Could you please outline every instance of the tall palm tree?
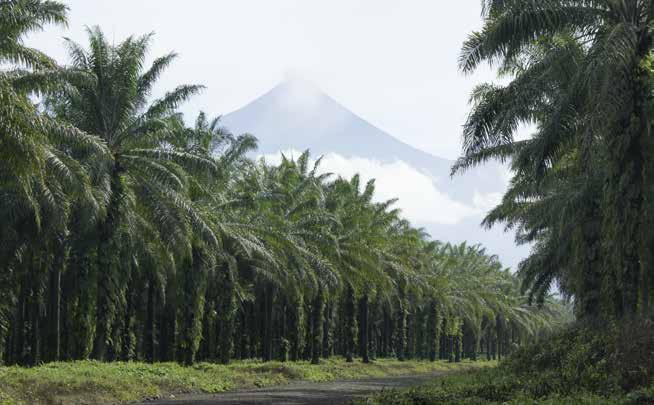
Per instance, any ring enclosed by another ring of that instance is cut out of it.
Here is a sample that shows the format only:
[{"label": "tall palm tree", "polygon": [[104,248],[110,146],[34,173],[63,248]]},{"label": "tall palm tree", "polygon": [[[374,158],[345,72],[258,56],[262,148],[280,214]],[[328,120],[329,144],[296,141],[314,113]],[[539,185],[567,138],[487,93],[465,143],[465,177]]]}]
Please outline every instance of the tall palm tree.
[{"label": "tall palm tree", "polygon": [[[516,341],[533,335],[563,318],[551,297],[542,296],[543,309],[533,308],[518,289],[518,279],[502,269],[495,258],[476,246],[440,244],[402,218],[393,201],[374,202],[374,181],[363,184],[360,177],[332,180],[307,153],[274,166],[246,158],[257,142],[251,135],[235,136],[201,113],[190,129],[175,109],[200,86],[181,86],[154,102],[148,100],[153,84],[175,57],[173,53],[157,59],[149,69],[143,67],[151,36],[131,37],[115,46],[108,44],[99,28],[89,30],[89,50],[69,41],[71,66],[65,69],[23,44],[24,34],[49,22],[65,23],[65,7],[55,2],[32,0],[0,1],[0,61],[10,68],[0,73],[0,170],[10,175],[0,177],[0,350],[9,364],[81,358],[175,360],[189,364],[201,360],[229,361],[231,357],[306,358],[316,363],[338,350],[352,361],[356,354],[366,363],[378,356],[449,358],[474,357],[482,340],[494,355],[504,355]],[[502,220],[519,226],[525,239],[542,241],[549,250],[562,225],[551,226],[555,214],[573,206],[569,201],[597,200],[597,185],[576,196],[573,191],[589,169],[581,164],[583,151],[605,158],[598,147],[584,149],[581,143],[560,153],[552,132],[565,139],[566,132],[556,128],[531,142],[481,145],[461,163],[465,166],[495,155],[515,158],[518,173],[511,192],[528,200],[524,204],[511,197],[489,215],[488,221]],[[509,90],[486,87],[477,92],[479,114],[468,122],[471,129],[504,122],[511,129],[510,114],[554,121],[547,100],[565,101],[565,88],[575,79],[562,68],[585,58],[587,51],[570,38],[533,47],[533,61],[523,65],[517,60],[505,65],[525,79]],[[540,273],[537,259],[525,263],[523,274],[536,293],[553,266]],[[583,270],[572,271],[555,274],[575,291]],[[540,78],[540,90],[531,97],[528,76]],[[569,239],[592,240],[578,227]],[[559,68],[545,69],[547,56],[560,61]],[[46,96],[42,109],[35,107],[30,96]],[[566,120],[577,122],[581,114],[565,114]],[[603,184],[601,170],[592,183]],[[532,101],[516,102],[518,95]]]},{"label": "tall palm tree", "polygon": [[[323,321],[325,302],[329,291],[334,291],[341,283],[333,263],[326,256],[327,251],[333,250],[333,238],[330,234],[330,225],[335,219],[326,209],[322,183],[330,174],[317,174],[319,161],[311,167],[308,151],[294,160],[283,156],[280,165],[269,170],[262,166],[264,178],[266,198],[261,200],[268,229],[275,230],[266,237],[267,243],[277,247],[278,257],[277,262],[286,269],[283,286],[301,285],[302,294],[310,304],[309,318],[310,324],[308,330],[311,336],[311,359],[316,364],[322,354],[322,344],[324,336]],[[294,331],[297,333],[301,330],[295,325]],[[298,341],[300,337],[294,336],[292,341]],[[301,317],[298,312],[295,317]]]},{"label": "tall palm tree", "polygon": [[128,225],[127,218],[133,213],[147,223],[153,223],[164,244],[180,257],[191,257],[191,231],[211,246],[216,244],[216,238],[210,228],[191,206],[186,194],[190,180],[190,173],[205,174],[216,169],[213,160],[192,151],[174,149],[167,141],[171,134],[175,108],[203,87],[195,85],[180,86],[159,99],[148,104],[148,98],[155,82],[177,56],[173,53],[157,58],[148,70],[143,67],[152,35],[129,38],[117,45],[110,45],[99,28],[88,29],[89,51],[71,41],[67,42],[73,68],[85,74],[85,78],[71,78],[69,88],[63,88],[61,96],[51,102],[55,113],[86,132],[95,134],[105,140],[113,159],[100,170],[101,184],[107,191],[106,209],[97,225],[97,265],[99,272],[96,309],[98,318],[95,329],[94,358],[105,359],[115,316],[115,297],[121,265],[115,252],[121,250],[116,235],[121,228]]},{"label": "tall palm tree", "polygon": [[[508,86],[501,88],[482,88],[475,93],[478,103],[471,116],[464,135],[465,157],[461,162],[463,166],[478,163],[491,156],[506,158],[515,155],[514,167],[532,168],[532,181],[540,181],[541,175],[567,156],[571,148],[577,148],[580,177],[593,177],[598,165],[590,163],[599,153],[605,168],[603,195],[597,209],[592,209],[584,215],[585,221],[579,224],[585,257],[593,257],[597,249],[596,232],[590,232],[588,223],[601,216],[605,289],[613,289],[609,313],[620,316],[636,313],[639,299],[639,281],[652,273],[644,252],[643,240],[648,240],[643,223],[647,217],[643,204],[646,188],[645,168],[649,166],[648,149],[650,90],[653,4],[647,1],[635,0],[623,1],[601,0],[596,1],[552,0],[538,2],[514,0],[510,1],[483,1],[485,24],[481,31],[473,33],[463,47],[460,63],[463,72],[471,72],[483,61],[500,65],[500,72],[513,78]],[[520,122],[536,122],[539,130],[533,140],[525,143],[513,143],[513,136]]]},{"label": "tall palm tree", "polygon": [[[44,354],[46,360],[57,360],[59,356],[60,316],[60,279],[65,263],[68,218],[71,213],[71,200],[83,200],[97,202],[91,192],[87,166],[75,160],[78,155],[86,155],[99,162],[106,160],[108,150],[101,141],[42,113],[32,103],[28,96],[45,94],[56,89],[67,74],[48,56],[23,44],[28,32],[41,29],[48,23],[65,24],[67,8],[61,3],[50,1],[8,1],[0,3],[0,62],[5,68],[0,71],[0,161],[0,171],[4,174],[0,180],[0,215],[3,225],[0,235],[0,263],[2,283],[0,294],[0,341],[3,341],[10,320],[14,323],[13,334],[22,334],[25,323],[29,324],[30,341],[27,352],[23,346],[27,342],[14,339],[7,361],[34,363],[40,361],[39,305],[47,308],[49,321],[44,327],[51,342]],[[43,286],[48,276],[50,286],[46,304]],[[20,311],[33,311],[28,320],[20,316]],[[26,302],[26,293],[37,297],[34,302]],[[28,353],[22,359],[18,353]]]},{"label": "tall palm tree", "polygon": [[[235,189],[236,183],[242,180],[239,173],[250,169],[251,163],[245,155],[256,148],[256,138],[248,134],[235,136],[220,125],[220,116],[209,121],[204,113],[199,113],[193,128],[186,128],[181,117],[176,117],[174,124],[177,125],[168,141],[179,150],[213,160],[217,169],[208,176],[195,176],[196,180],[189,190],[190,198],[194,208],[216,235],[219,245],[216,249],[202,249],[207,259],[211,258],[214,264],[206,266],[206,280],[192,279],[183,288],[194,290],[178,301],[186,310],[182,311],[183,318],[202,322],[200,305],[204,292],[196,290],[198,285],[208,284],[218,288],[206,291],[205,307],[209,314],[205,313],[205,333],[202,337],[206,352],[216,354],[222,363],[229,363],[233,342],[233,323],[236,310],[236,297],[238,289],[238,261],[264,260],[273,256],[263,245],[256,223],[250,222],[251,217],[242,206],[248,207],[247,197],[240,196]],[[198,348],[200,333],[197,326],[192,328],[186,328],[186,363],[192,363]],[[210,348],[207,340],[215,334],[214,346]],[[208,317],[212,312],[216,314],[212,324]],[[198,274],[197,270],[185,274]],[[201,241],[195,240],[193,244],[198,245]]]}]

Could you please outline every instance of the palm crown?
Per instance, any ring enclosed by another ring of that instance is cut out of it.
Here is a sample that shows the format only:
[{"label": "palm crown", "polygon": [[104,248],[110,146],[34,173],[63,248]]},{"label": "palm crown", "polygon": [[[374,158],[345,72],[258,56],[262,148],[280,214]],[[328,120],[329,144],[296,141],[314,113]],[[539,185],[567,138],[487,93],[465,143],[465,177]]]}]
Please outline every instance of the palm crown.
[{"label": "palm crown", "polygon": [[[378,356],[460,360],[462,354],[474,358],[482,346],[489,356],[506,354],[517,344],[569,317],[564,306],[545,296],[543,308],[530,307],[518,287],[518,280],[480,247],[450,245],[430,240],[429,236],[403,218],[394,201],[376,201],[374,180],[364,183],[358,174],[347,180],[323,173],[307,152],[296,158],[285,157],[276,165],[247,156],[257,145],[253,135],[234,135],[201,112],[189,128],[176,107],[203,88],[197,85],[182,85],[151,102],[153,84],[177,57],[173,52],[144,67],[152,36],[132,37],[112,46],[99,28],[89,29],[87,47],[67,40],[71,64],[63,69],[46,56],[23,45],[24,34],[48,23],[65,23],[65,7],[55,2],[35,0],[0,1],[0,60],[12,66],[0,75],[0,221],[0,360],[10,364],[73,359],[179,361],[188,364],[201,360],[227,362],[234,358],[320,359],[339,352],[351,361],[356,354],[367,362]],[[545,89],[544,95],[564,99],[565,93],[559,89]],[[531,233],[531,219],[510,217]],[[517,151],[529,148],[506,141],[498,146]],[[479,91],[479,100],[491,100],[495,90]],[[509,3],[488,4],[490,16]],[[480,118],[493,121],[497,105]],[[538,112],[531,116],[547,119],[549,112]],[[513,215],[513,211],[499,211],[497,218]],[[40,96],[41,106],[34,105],[31,95]],[[537,204],[527,204],[526,211],[538,210]],[[561,77],[558,83],[570,83],[573,79]],[[525,179],[536,174],[524,169]],[[561,162],[557,170],[571,170]]]}]

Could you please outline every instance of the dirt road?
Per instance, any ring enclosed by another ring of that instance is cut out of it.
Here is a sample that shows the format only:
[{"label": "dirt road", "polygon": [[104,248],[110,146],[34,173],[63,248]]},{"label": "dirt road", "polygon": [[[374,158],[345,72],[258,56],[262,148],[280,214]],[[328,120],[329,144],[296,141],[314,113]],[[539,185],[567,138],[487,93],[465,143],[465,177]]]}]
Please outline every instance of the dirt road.
[{"label": "dirt road", "polygon": [[235,404],[239,405],[250,404],[264,405],[262,404],[290,405],[347,404],[354,399],[362,397],[372,393],[386,389],[410,387],[426,382],[439,374],[431,374],[429,375],[420,375],[361,380],[357,381],[338,381],[326,383],[294,383],[289,385],[249,390],[229,392],[220,394],[205,394],[180,396],[174,399],[170,399],[147,402],[148,405],[199,404]]}]

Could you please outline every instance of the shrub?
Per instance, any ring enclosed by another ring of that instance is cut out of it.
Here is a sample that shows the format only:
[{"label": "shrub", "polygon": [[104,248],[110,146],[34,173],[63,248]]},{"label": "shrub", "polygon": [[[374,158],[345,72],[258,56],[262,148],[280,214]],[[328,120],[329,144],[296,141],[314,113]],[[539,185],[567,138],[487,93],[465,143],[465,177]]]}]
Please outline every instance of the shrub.
[{"label": "shrub", "polygon": [[385,392],[368,400],[367,404],[432,404],[455,403],[459,404],[512,403],[518,404],[536,402],[543,404],[573,403],[578,404],[654,404],[654,320],[647,318],[635,318],[619,322],[579,322],[562,331],[543,339],[537,343],[519,348],[496,369],[474,371],[459,375],[442,377],[430,384],[402,392]]}]

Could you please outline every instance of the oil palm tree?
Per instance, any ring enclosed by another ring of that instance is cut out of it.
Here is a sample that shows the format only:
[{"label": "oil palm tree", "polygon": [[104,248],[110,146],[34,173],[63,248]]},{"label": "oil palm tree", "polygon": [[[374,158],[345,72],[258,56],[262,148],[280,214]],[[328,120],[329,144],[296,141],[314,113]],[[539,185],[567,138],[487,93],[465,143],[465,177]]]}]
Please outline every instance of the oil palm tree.
[{"label": "oil palm tree", "polygon": [[[341,281],[335,267],[325,254],[334,248],[333,238],[330,234],[330,226],[334,221],[333,215],[325,209],[323,183],[330,174],[318,174],[319,160],[311,166],[309,152],[304,152],[296,160],[282,155],[282,162],[272,170],[264,170],[269,195],[263,202],[267,213],[268,229],[275,231],[266,238],[269,244],[278,245],[279,263],[285,266],[287,273],[284,284],[288,288],[294,284],[301,286],[302,295],[310,305],[308,331],[310,335],[310,356],[313,363],[319,362],[322,351],[325,302],[332,291],[338,287]],[[295,325],[294,332],[299,333],[299,325]],[[293,336],[293,341],[298,341],[299,337]],[[294,318],[301,317],[298,312]]]},{"label": "oil palm tree", "polygon": [[[274,165],[248,159],[257,142],[250,134],[235,136],[202,113],[188,128],[176,106],[201,88],[183,85],[150,103],[151,88],[176,55],[164,55],[145,70],[144,63],[151,36],[133,37],[111,46],[98,28],[90,29],[88,50],[68,40],[72,66],[62,69],[44,55],[23,45],[24,34],[49,22],[64,23],[66,7],[54,2],[31,0],[0,1],[0,61],[10,69],[0,72],[0,170],[11,175],[0,177],[0,350],[9,364],[81,358],[175,360],[188,364],[206,360],[227,362],[232,358],[297,359],[303,355],[314,363],[338,350],[352,360],[356,353],[365,363],[378,356],[421,357],[474,357],[480,338],[502,356],[516,339],[531,336],[561,319],[551,297],[544,296],[542,309],[531,307],[518,288],[518,279],[502,269],[496,259],[478,247],[440,244],[402,218],[393,201],[376,202],[374,180],[364,184],[359,177],[332,179],[307,152]],[[581,164],[582,143],[560,154],[553,131],[566,140],[566,132],[555,128],[532,142],[474,143],[465,166],[495,155],[513,157],[519,175],[511,192],[530,198],[526,205],[509,198],[486,220],[516,223],[525,239],[553,241],[552,217],[576,197],[571,191],[589,169]],[[554,121],[547,100],[565,101],[566,87],[575,77],[563,68],[586,58],[587,50],[570,41],[551,41],[532,48],[533,60],[522,65],[518,59],[506,64],[525,80],[509,89],[484,87],[477,92],[479,114],[468,122],[471,129],[527,120]],[[526,280],[542,280],[535,260],[523,270]],[[580,271],[565,270],[567,290],[575,291]],[[542,89],[530,96],[530,82],[539,78]],[[559,68],[547,69],[546,56],[560,61]],[[42,109],[32,103],[31,95],[45,96]],[[590,190],[577,200],[596,199],[597,189]],[[567,122],[580,122],[580,113],[565,115]],[[538,296],[542,281],[528,281]],[[530,188],[536,180],[543,186],[540,193]],[[494,11],[509,3],[488,4]]]},{"label": "oil palm tree", "polygon": [[[66,73],[48,56],[23,44],[28,32],[42,29],[47,23],[66,24],[66,8],[62,3],[47,1],[11,1],[0,3],[0,62],[7,68],[0,71],[1,124],[0,133],[1,160],[0,169],[4,174],[0,180],[0,215],[4,226],[0,234],[0,264],[3,282],[0,303],[0,342],[4,337],[9,321],[13,316],[14,334],[22,332],[25,321],[29,326],[31,341],[26,352],[23,347],[24,341],[13,339],[13,349],[8,350],[9,362],[37,363],[41,360],[39,322],[40,315],[30,315],[29,319],[20,318],[19,311],[38,311],[38,306],[47,307],[49,322],[43,328],[52,342],[43,354],[46,361],[59,359],[60,317],[60,279],[65,263],[65,244],[72,200],[83,200],[93,204],[98,202],[90,190],[89,167],[76,160],[77,155],[91,156],[95,161],[102,162],[108,155],[105,145],[97,138],[88,135],[71,126],[41,113],[28,97],[32,95],[42,95],[55,89],[55,84],[61,84]],[[37,297],[32,303],[24,301],[25,293]],[[48,275],[50,287],[47,297],[43,292]],[[26,353],[27,357],[20,358],[16,353]],[[8,315],[12,307],[16,315]],[[28,248],[31,254],[24,254]]]},{"label": "oil palm tree", "polygon": [[[530,166],[537,177],[564,157],[571,147],[577,149],[582,176],[590,176],[597,166],[589,163],[598,148],[605,159],[604,191],[597,212],[590,212],[590,219],[602,215],[602,244],[605,277],[615,286],[610,313],[618,316],[636,313],[639,299],[639,282],[651,272],[640,252],[646,251],[641,241],[648,240],[644,230],[645,168],[648,164],[649,105],[652,35],[651,23],[654,16],[654,6],[649,1],[579,1],[557,0],[536,2],[516,1],[484,1],[485,24],[481,31],[473,33],[464,45],[460,61],[461,70],[471,73],[483,60],[500,65],[500,71],[513,79],[509,85],[500,89],[480,89],[484,101],[474,109],[465,133],[465,164],[474,164],[492,156],[507,158],[524,145],[513,142],[513,135],[520,122],[537,122],[539,135],[531,143],[530,154],[522,153],[521,167]],[[594,250],[595,243],[588,239],[582,243]]]},{"label": "oil palm tree", "polygon": [[172,132],[175,107],[200,90],[202,86],[192,85],[180,86],[159,99],[149,103],[148,98],[156,80],[177,56],[172,53],[156,59],[146,71],[143,66],[152,35],[131,37],[116,46],[110,45],[99,28],[88,29],[89,51],[71,41],[67,42],[73,68],[85,74],[87,78],[71,79],[69,88],[63,88],[61,96],[50,101],[54,112],[84,131],[97,135],[105,141],[113,158],[100,172],[108,197],[105,210],[97,225],[97,265],[100,272],[97,294],[97,318],[94,357],[102,359],[107,355],[107,344],[110,340],[115,312],[113,298],[121,266],[115,253],[119,248],[115,233],[125,222],[129,209],[136,210],[144,220],[154,224],[165,244],[180,256],[191,257],[192,233],[213,247],[217,240],[210,228],[192,207],[186,194],[191,179],[190,173],[205,174],[216,169],[213,160],[192,151],[178,150],[167,142]]}]

